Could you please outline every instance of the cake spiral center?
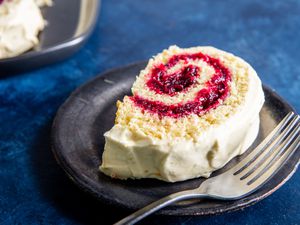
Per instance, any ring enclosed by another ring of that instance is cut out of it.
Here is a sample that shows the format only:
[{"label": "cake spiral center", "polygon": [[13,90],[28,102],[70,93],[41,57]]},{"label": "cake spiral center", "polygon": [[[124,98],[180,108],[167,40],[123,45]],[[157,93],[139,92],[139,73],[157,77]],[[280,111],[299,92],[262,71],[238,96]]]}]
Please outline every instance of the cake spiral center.
[{"label": "cake spiral center", "polygon": [[159,94],[167,94],[171,96],[173,96],[178,92],[180,92],[186,89],[195,83],[196,83],[196,79],[199,75],[199,67],[193,65],[189,65],[182,68],[174,73],[170,74],[168,74],[166,70],[167,70],[168,66],[162,65],[158,67],[153,69],[151,78],[148,80],[147,85],[149,89],[154,91]]},{"label": "cake spiral center", "polygon": [[[229,70],[222,64],[220,60],[198,52],[200,53],[175,55],[170,58],[166,64],[161,64],[153,67],[149,75],[150,78],[146,81],[146,84],[149,89],[157,94],[163,95],[164,94],[175,97],[178,92],[187,91],[190,86],[197,85],[197,79],[200,75],[201,68],[195,65],[189,64],[196,60],[202,60],[214,69],[214,73],[211,77],[205,84],[203,88],[197,92],[194,98],[184,103],[173,104],[169,105],[159,101],[150,100],[138,95],[134,95],[132,99],[136,105],[144,110],[157,114],[161,117],[164,116],[168,116],[177,118],[191,114],[195,114],[200,115],[213,108],[215,108],[229,95],[229,83],[231,80],[231,75]],[[179,62],[183,62],[183,66],[178,70],[172,73],[168,73],[168,70],[177,65]]]}]

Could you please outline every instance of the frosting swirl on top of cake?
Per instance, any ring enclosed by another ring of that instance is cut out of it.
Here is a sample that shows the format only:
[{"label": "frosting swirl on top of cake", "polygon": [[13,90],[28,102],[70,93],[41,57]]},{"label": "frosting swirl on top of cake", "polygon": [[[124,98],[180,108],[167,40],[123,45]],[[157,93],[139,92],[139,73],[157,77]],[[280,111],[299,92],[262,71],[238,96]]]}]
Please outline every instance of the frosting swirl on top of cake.
[{"label": "frosting swirl on top of cake", "polygon": [[155,178],[171,182],[203,176],[207,177],[213,171],[225,165],[231,158],[242,153],[249,147],[256,137],[259,129],[259,113],[264,101],[264,97],[261,82],[253,68],[241,58],[212,47],[197,47],[182,49],[176,46],[172,46],[151,59],[145,69],[141,71],[132,88],[133,96],[125,96],[122,102],[117,103],[118,108],[115,121],[115,126],[105,134],[106,143],[102,164],[100,168],[105,174],[122,179],[131,178]]}]

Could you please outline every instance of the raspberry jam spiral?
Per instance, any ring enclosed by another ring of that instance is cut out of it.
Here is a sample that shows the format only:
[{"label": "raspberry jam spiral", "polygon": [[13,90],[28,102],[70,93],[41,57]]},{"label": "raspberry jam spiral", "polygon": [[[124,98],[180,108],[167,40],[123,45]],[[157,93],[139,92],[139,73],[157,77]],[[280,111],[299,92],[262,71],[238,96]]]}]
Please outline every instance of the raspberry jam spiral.
[{"label": "raspberry jam spiral", "polygon": [[[166,104],[160,101],[149,100],[143,97],[144,96],[135,95],[131,97],[135,105],[149,112],[157,114],[161,117],[166,116],[177,118],[192,114],[201,115],[213,108],[216,108],[229,95],[229,83],[231,80],[231,72],[222,64],[220,60],[198,52],[200,53],[188,54],[181,54],[172,56],[166,64],[160,64],[153,67],[149,75],[150,78],[146,81],[146,86],[152,91],[160,95],[167,95],[175,98],[177,94],[181,92],[188,92],[190,88],[197,85],[197,79],[200,75],[201,68],[198,66],[189,64],[190,61],[201,60],[214,69],[214,73],[209,80],[205,83],[203,88],[197,92],[194,98],[183,103],[173,104]],[[168,70],[169,70],[180,62],[184,64],[179,70],[168,74]]]}]

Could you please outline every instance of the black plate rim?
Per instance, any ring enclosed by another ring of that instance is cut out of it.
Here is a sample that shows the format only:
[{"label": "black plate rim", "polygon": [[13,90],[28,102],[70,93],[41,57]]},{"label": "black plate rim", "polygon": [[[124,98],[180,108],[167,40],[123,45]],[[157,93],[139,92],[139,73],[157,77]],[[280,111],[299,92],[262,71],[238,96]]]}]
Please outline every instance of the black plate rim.
[{"label": "black plate rim", "polygon": [[13,57],[2,59],[0,59],[0,65],[2,64],[13,63],[19,61],[23,61],[28,59],[31,58],[39,57],[39,56],[48,54],[68,48],[70,48],[74,46],[80,45],[84,43],[92,33],[96,25],[100,12],[101,0],[95,0],[97,7],[96,6],[97,9],[95,13],[95,17],[88,28],[80,34],[72,37],[58,43],[58,44],[36,51],[34,51],[30,50],[20,55]]},{"label": "black plate rim", "polygon": [[[89,187],[90,182],[95,182],[94,180],[88,179],[83,180],[77,173],[67,166],[68,164],[58,149],[62,147],[54,144],[55,143],[59,143],[55,132],[57,129],[62,116],[62,112],[67,108],[71,99],[80,93],[81,89],[82,89],[89,85],[101,77],[104,77],[108,74],[118,72],[140,64],[146,64],[147,61],[139,61],[120,67],[111,69],[104,72],[100,74],[89,80],[82,85],[75,89],[65,101],[58,110],[53,121],[51,133],[51,149],[53,154],[56,161],[64,172],[80,189],[89,194],[95,197],[99,200],[111,206],[117,207],[127,211],[131,211],[136,209],[124,205],[112,200],[108,197],[97,192]],[[264,194],[250,200],[242,203],[238,205],[214,207],[212,208],[206,208],[206,212],[199,212],[201,213],[194,212],[188,213],[184,211],[182,212],[179,210],[162,210],[155,213],[160,215],[177,216],[195,216],[218,215],[224,213],[233,212],[250,206],[262,200],[270,195],[280,188],[284,184],[290,179],[297,170],[300,163],[300,159],[294,167],[286,177],[275,187],[270,190]],[[290,111],[297,113],[295,109],[283,98],[278,94],[270,87],[264,84],[263,85],[264,91],[271,93],[273,97],[277,99],[284,104],[286,108]]]}]

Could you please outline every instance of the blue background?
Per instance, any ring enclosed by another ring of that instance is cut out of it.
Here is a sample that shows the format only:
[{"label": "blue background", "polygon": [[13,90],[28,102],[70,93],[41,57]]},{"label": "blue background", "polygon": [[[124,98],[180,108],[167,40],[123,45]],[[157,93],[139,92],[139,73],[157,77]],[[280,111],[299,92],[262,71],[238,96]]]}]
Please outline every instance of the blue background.
[{"label": "blue background", "polygon": [[[148,58],[173,44],[183,47],[202,45],[212,45],[240,56],[248,61],[257,71],[263,82],[273,88],[293,105],[299,113],[300,107],[299,95],[300,81],[300,1],[295,0],[275,1],[246,0],[242,1],[226,0],[203,1],[205,0],[168,1],[150,0],[146,1],[132,0],[123,1],[113,0],[103,0],[100,16],[95,31],[84,48],[71,58],[62,63],[28,73],[0,78],[0,224],[111,224],[128,213],[104,205],[83,193],[69,180],[57,165],[50,151],[50,138],[51,124],[56,111],[73,89],[105,70]],[[149,224],[279,224],[300,224],[300,175],[299,170],[282,188],[266,199],[253,206],[237,212],[211,217],[169,217],[151,216],[142,223]]]}]

